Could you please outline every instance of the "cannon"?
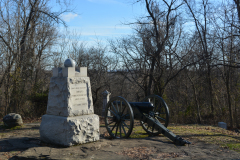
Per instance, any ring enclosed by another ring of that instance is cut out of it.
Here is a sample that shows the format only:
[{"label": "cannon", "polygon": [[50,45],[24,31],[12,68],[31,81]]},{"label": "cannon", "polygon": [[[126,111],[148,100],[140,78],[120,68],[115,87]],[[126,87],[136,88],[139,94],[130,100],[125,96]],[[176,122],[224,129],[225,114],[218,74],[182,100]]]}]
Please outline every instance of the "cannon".
[{"label": "cannon", "polygon": [[167,105],[161,97],[157,95],[151,95],[144,98],[142,102],[129,102],[121,96],[111,98],[106,107],[105,111],[105,115],[104,119],[106,128],[109,134],[113,138],[127,138],[130,136],[134,126],[134,119],[139,120],[142,127],[148,134],[154,136],[162,134],[172,140],[176,145],[180,145],[191,144],[189,141],[185,140],[179,136],[176,135],[169,130],[167,128],[169,121],[169,110]]}]

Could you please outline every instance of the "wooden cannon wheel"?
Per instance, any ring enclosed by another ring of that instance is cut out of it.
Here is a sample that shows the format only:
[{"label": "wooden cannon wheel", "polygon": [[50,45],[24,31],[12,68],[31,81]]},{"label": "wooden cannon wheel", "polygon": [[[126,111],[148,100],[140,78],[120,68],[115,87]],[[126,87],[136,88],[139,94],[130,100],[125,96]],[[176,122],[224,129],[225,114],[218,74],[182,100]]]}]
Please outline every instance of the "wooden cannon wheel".
[{"label": "wooden cannon wheel", "polygon": [[[154,109],[151,116],[153,116],[159,121],[166,127],[168,126],[169,120],[169,110],[167,105],[163,99],[160,96],[156,95],[150,95],[146,97],[145,97],[142,102],[150,102],[154,107]],[[142,121],[140,121],[140,123],[145,131],[150,135],[154,135],[152,136],[159,135],[160,133],[160,131],[155,130],[152,126],[148,126],[148,124]]]},{"label": "wooden cannon wheel", "polygon": [[110,99],[110,100],[107,104],[107,106],[105,110],[105,125],[109,134],[112,138],[128,138],[130,135],[132,131],[134,123],[134,117],[132,109],[130,105],[127,100],[126,101],[123,97],[117,96],[119,97],[114,97]]}]

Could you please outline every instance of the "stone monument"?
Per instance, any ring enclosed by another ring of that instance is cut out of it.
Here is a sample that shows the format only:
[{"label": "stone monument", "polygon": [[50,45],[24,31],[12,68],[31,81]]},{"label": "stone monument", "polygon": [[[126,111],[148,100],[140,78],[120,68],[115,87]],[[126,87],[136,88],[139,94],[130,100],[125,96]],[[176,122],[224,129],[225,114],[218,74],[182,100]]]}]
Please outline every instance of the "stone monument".
[{"label": "stone monument", "polygon": [[[105,115],[105,110],[108,102],[110,98],[111,93],[106,90],[102,93],[103,97],[103,103],[102,116],[103,118]],[[110,116],[110,111],[108,111],[108,115]]]},{"label": "stone monument", "polygon": [[42,116],[42,121],[40,127],[40,139],[45,142],[50,143],[66,146],[71,146],[77,144],[81,144],[85,143],[99,140],[99,117],[94,114],[93,104],[91,90],[90,80],[87,76],[87,67],[75,67],[75,62],[71,59],[67,59],[64,64],[65,68],[53,68],[53,76],[50,82],[48,99],[47,110],[46,114]]},{"label": "stone monument", "polygon": [[218,127],[220,127],[226,129],[227,129],[227,124],[224,122],[218,122]]}]

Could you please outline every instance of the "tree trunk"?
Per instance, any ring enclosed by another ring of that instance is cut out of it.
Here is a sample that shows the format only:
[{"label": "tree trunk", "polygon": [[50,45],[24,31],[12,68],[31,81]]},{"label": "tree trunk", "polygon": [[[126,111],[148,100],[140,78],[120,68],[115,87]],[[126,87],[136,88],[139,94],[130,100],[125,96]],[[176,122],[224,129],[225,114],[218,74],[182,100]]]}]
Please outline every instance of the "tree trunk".
[{"label": "tree trunk", "polygon": [[149,81],[147,91],[147,96],[151,94],[152,83],[153,81],[153,73],[155,65],[156,59],[153,57],[152,56],[152,61],[150,70]]},{"label": "tree trunk", "polygon": [[197,93],[195,85],[192,80],[189,76],[188,74],[188,77],[192,84],[194,98],[195,104],[197,107],[197,120],[198,124],[202,124],[201,123],[202,119],[201,121],[200,107],[197,96]]},{"label": "tree trunk", "polygon": [[232,111],[231,98],[229,84],[229,71],[228,69],[226,80],[227,94],[228,101],[229,115],[230,127],[233,128],[233,120]]}]

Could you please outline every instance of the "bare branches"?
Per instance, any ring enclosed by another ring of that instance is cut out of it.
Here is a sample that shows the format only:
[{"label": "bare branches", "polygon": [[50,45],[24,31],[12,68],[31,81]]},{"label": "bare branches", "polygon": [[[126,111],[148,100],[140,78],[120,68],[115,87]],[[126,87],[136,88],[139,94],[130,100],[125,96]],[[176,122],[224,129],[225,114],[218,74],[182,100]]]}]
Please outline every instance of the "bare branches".
[{"label": "bare branches", "polygon": [[55,42],[53,42],[56,38],[56,31],[54,23],[65,23],[60,19],[60,14],[64,12],[55,13],[51,11],[48,5],[49,1],[47,0],[28,0],[24,1],[8,0],[0,0],[0,50],[2,57],[4,60],[2,75],[0,81],[0,88],[6,88],[5,93],[6,99],[12,98],[6,102],[6,112],[8,108],[14,111],[19,110],[19,107],[25,103],[27,95],[37,91],[31,87],[37,85],[40,81],[44,81],[40,75],[47,65],[42,62],[46,62],[50,55],[51,54],[47,52]]}]

